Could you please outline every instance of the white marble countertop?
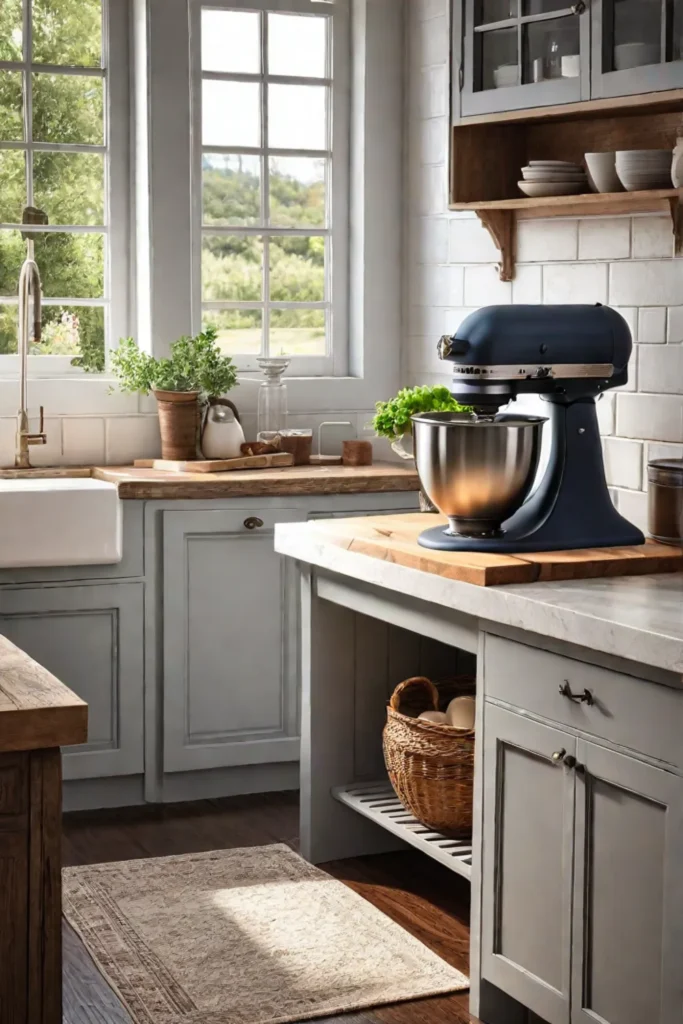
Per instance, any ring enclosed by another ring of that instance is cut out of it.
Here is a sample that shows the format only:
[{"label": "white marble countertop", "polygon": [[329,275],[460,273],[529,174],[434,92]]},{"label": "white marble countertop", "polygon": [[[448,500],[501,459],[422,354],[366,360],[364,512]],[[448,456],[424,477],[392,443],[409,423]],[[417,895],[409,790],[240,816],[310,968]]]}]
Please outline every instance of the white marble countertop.
[{"label": "white marble countertop", "polygon": [[550,637],[654,667],[683,674],[683,573],[487,587],[471,585],[348,551],[323,540],[313,524],[285,524],[276,526],[275,547],[280,553],[320,568],[475,616],[484,622],[494,622]]}]

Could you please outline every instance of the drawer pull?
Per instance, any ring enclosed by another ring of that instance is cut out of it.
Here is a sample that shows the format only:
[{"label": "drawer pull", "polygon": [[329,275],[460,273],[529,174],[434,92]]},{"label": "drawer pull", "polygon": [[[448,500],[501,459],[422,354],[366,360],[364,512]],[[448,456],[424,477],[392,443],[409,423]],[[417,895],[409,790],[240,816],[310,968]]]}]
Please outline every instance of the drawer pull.
[{"label": "drawer pull", "polygon": [[264,524],[263,520],[258,517],[252,516],[244,519],[244,527],[248,530],[252,530],[262,528]]},{"label": "drawer pull", "polygon": [[577,703],[584,703],[590,706],[594,704],[594,698],[592,694],[588,689],[584,689],[583,693],[579,694],[574,694],[572,691],[568,680],[566,680],[559,686],[559,694]]}]

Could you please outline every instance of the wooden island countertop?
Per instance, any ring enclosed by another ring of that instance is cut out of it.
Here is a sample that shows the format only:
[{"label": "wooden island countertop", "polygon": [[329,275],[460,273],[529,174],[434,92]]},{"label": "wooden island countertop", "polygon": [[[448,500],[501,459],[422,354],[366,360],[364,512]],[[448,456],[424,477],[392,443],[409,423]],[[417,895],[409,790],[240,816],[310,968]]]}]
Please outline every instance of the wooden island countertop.
[{"label": "wooden island countertop", "polygon": [[415,467],[385,462],[377,462],[371,466],[354,467],[339,465],[306,465],[272,469],[255,469],[217,473],[179,473],[132,467],[96,467],[91,472],[95,478],[117,484],[119,497],[123,499],[154,500],[179,499],[183,500],[241,497],[254,497],[401,492],[416,492],[419,488],[419,479]]}]

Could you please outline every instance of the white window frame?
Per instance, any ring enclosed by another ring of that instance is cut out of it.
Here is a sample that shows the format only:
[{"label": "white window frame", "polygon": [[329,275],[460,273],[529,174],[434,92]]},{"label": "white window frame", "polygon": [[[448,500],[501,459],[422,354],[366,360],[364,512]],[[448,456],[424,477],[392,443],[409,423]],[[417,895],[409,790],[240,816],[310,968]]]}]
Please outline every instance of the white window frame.
[{"label": "white window frame", "polygon": [[[104,224],[94,226],[48,225],[39,231],[77,234],[95,233],[104,235],[104,293],[102,298],[43,297],[43,306],[63,305],[101,307],[104,311],[105,337],[105,361],[119,338],[128,334],[131,320],[129,279],[130,271],[129,135],[129,21],[127,0],[102,0],[102,67],[80,67],[42,64],[32,60],[32,13],[30,0],[23,0],[23,52],[21,62],[0,61],[0,70],[21,71],[23,76],[24,140],[20,142],[0,142],[0,150],[20,150],[27,155],[27,204],[33,206],[33,153],[41,152],[103,153],[105,158]],[[103,81],[103,145],[33,142],[32,137],[31,108],[32,72],[98,77]],[[72,356],[29,355],[29,376],[36,378],[86,375],[82,369],[71,365]],[[16,377],[19,371],[19,355],[0,355],[0,376]],[[0,305],[18,305],[17,294],[10,296],[0,296]],[[2,223],[0,229],[20,230],[22,225]]]},{"label": "white window frame", "polygon": [[[247,235],[269,237],[298,235],[327,237],[325,299],[318,307],[326,310],[327,354],[319,357],[293,356],[288,373],[296,377],[345,376],[349,370],[349,299],[350,31],[349,0],[192,0],[190,26],[192,158],[191,179],[192,201],[192,330],[200,331],[203,309],[264,309],[263,339],[268,327],[268,306],[278,309],[297,308],[299,303],[268,303],[267,284],[269,271],[267,245],[264,246],[264,294],[262,304],[229,301],[203,302],[201,275],[202,238],[204,234]],[[328,157],[330,170],[327,182],[328,227],[324,229],[298,229],[269,227],[264,223],[255,228],[202,226],[202,158],[205,152],[223,154],[241,153],[261,157],[262,208],[265,212],[268,178],[269,155]],[[243,10],[257,12],[308,14],[327,17],[331,22],[332,44],[328,49],[328,73],[324,79],[270,75],[268,71],[268,40],[266,31],[261,33],[261,73],[252,75],[201,71],[201,12],[203,8],[218,10]],[[328,85],[328,147],[326,151],[280,150],[267,147],[267,88],[271,84]],[[202,146],[202,79],[260,82],[261,86],[261,144],[258,148]],[[244,355],[235,356],[235,363],[242,373],[258,371],[257,356]],[[302,308],[317,308],[306,303]]]}]

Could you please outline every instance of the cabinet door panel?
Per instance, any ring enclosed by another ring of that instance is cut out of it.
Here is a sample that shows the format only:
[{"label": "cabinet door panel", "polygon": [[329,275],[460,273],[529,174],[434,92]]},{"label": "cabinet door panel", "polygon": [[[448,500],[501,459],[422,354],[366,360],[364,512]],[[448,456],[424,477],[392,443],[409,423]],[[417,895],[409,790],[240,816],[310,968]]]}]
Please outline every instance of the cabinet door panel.
[{"label": "cabinet door panel", "polygon": [[[289,656],[290,639],[295,640],[296,612],[293,589],[289,585],[290,567],[273,549],[274,523],[297,521],[302,514],[292,509],[260,510],[244,508],[230,511],[165,512],[163,517],[164,677],[164,769],[169,772],[291,760],[298,758],[296,687],[296,667]],[[250,531],[244,522],[257,517],[263,525]]]},{"label": "cabinet door panel", "polygon": [[577,754],[583,770],[577,773],[576,862],[574,906],[573,1023],[640,1024],[646,1020],[662,1024],[680,1024],[683,1014],[683,986],[680,969],[680,941],[683,924],[683,890],[680,880],[680,866],[683,855],[683,782],[677,776],[581,740]]},{"label": "cabinet door panel", "polygon": [[615,97],[683,87],[683,6],[680,0],[593,0],[591,5],[592,35],[591,94],[593,98]]},{"label": "cabinet door panel", "polygon": [[569,983],[572,851],[574,784],[572,772],[552,759],[553,752],[575,755],[576,740],[560,732],[489,704],[485,705],[483,907],[483,935],[482,968],[484,977],[533,1010],[550,1024],[563,1024],[569,1019]]},{"label": "cabinet door panel", "polygon": [[88,743],[64,750],[63,771],[66,780],[137,774],[143,772],[143,583],[117,583],[113,584],[15,589],[0,590],[0,631],[88,703]]}]

